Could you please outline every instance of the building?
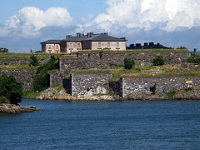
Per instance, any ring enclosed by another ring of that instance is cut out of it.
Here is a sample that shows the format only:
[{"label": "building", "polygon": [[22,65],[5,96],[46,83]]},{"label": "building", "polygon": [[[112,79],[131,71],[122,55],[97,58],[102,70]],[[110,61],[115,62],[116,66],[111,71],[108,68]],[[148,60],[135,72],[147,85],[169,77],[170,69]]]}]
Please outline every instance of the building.
[{"label": "building", "polygon": [[59,52],[65,53],[69,53],[76,52],[84,50],[100,50],[104,49],[111,50],[126,50],[126,41],[128,41],[124,38],[118,38],[111,36],[108,35],[108,33],[105,33],[95,34],[91,32],[85,35],[78,32],[76,36],[68,35],[67,35],[65,39],[61,40],[50,40],[42,42],[41,43],[42,51],[48,53],[61,53]]},{"label": "building", "polygon": [[42,51],[46,53],[60,53],[61,51],[61,40],[47,40],[49,41],[41,42]]}]

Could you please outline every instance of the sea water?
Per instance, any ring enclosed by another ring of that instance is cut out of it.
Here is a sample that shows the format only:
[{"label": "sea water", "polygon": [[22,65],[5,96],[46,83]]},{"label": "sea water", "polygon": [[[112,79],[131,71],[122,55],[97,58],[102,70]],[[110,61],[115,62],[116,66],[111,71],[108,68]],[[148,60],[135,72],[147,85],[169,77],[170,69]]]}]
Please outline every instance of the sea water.
[{"label": "sea water", "polygon": [[54,101],[23,100],[22,105],[32,105],[45,110],[36,112],[7,115],[0,115],[0,149],[5,150],[59,150],[78,149],[82,150],[95,149],[104,149],[108,150],[117,149],[128,149],[132,150],[151,149],[200,149],[200,101],[137,101],[115,102],[76,102]]}]

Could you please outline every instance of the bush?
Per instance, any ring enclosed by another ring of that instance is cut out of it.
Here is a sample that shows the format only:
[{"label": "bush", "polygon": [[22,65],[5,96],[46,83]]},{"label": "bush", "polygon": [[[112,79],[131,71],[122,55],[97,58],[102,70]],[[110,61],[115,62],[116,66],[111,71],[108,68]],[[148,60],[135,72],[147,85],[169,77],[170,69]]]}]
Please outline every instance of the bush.
[{"label": "bush", "polygon": [[134,60],[129,58],[125,58],[124,61],[124,68],[127,69],[132,69],[132,68],[135,64]]},{"label": "bush", "polygon": [[21,100],[23,96],[22,88],[22,84],[21,83],[16,81],[15,77],[13,75],[9,76],[8,76],[4,74],[0,74],[0,97],[6,97],[1,99],[3,99],[3,101],[6,101],[6,98],[10,103],[15,104],[19,104],[17,103],[21,102]]},{"label": "bush", "polygon": [[168,99],[172,99],[176,94],[176,91],[171,91],[167,93],[166,94],[168,98]]},{"label": "bush", "polygon": [[10,103],[8,99],[6,97],[2,96],[0,96],[0,104],[5,103]]},{"label": "bush", "polygon": [[33,56],[30,56],[30,65],[34,66],[38,66],[39,64],[39,62],[36,56],[35,55],[31,55]]},{"label": "bush", "polygon": [[10,51],[6,48],[0,48],[0,52],[7,52]]},{"label": "bush", "polygon": [[191,63],[200,64],[200,55],[196,53],[191,53],[191,55],[187,60],[187,62]]},{"label": "bush", "polygon": [[154,85],[150,87],[151,94],[154,95],[156,94],[156,82]]},{"label": "bush", "polygon": [[163,56],[159,56],[155,58],[152,60],[152,65],[155,66],[161,66],[165,64],[165,58],[164,60]]},{"label": "bush", "polygon": [[48,80],[49,82],[48,77],[48,71],[51,70],[56,69],[57,65],[57,58],[56,58],[53,56],[51,56],[51,59],[45,64],[40,66],[37,71],[36,76],[34,78],[33,85],[33,89],[36,91],[41,91],[47,88],[48,88],[49,85]]}]

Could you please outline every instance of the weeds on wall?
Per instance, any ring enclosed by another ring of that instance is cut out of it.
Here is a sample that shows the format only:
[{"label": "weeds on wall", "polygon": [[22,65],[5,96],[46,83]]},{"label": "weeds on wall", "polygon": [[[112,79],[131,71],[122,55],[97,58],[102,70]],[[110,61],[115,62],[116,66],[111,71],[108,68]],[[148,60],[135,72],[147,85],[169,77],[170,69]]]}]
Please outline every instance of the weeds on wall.
[{"label": "weeds on wall", "polygon": [[154,95],[156,94],[156,82],[154,85],[150,87],[151,94]]},{"label": "weeds on wall", "polygon": [[166,93],[168,99],[172,99],[176,94],[178,92],[174,91],[169,91],[171,92]]},{"label": "weeds on wall", "polygon": [[159,56],[155,58],[151,61],[153,66],[161,66],[165,64],[165,60],[163,56]]},{"label": "weeds on wall", "polygon": [[200,64],[200,54],[196,53],[191,53],[191,55],[187,60],[187,62],[191,63]]},{"label": "weeds on wall", "polygon": [[33,89],[36,91],[41,91],[49,87],[48,78],[48,72],[49,70],[53,70],[57,68],[57,60],[59,59],[54,56],[51,56],[51,58],[47,63],[40,66],[37,70],[36,76],[34,77],[33,84]]},{"label": "weeds on wall", "polygon": [[127,69],[132,69],[135,65],[135,63],[133,59],[129,58],[125,58],[124,61],[124,68]]}]

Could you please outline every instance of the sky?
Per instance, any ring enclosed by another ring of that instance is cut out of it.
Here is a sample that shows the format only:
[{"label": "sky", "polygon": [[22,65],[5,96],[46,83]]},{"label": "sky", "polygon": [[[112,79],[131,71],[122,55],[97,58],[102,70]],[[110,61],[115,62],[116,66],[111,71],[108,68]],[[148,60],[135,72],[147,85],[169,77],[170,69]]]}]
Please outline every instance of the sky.
[{"label": "sky", "polygon": [[109,33],[109,35],[117,37],[126,37],[127,41],[127,45],[138,43],[152,42],[159,43],[165,46],[176,48],[183,46],[192,51],[195,47],[200,52],[200,0],[0,0],[0,47],[8,48],[12,52],[24,52],[37,51],[41,50],[40,42],[41,42],[51,39],[64,39],[68,35],[75,35],[79,32],[85,34],[89,32],[100,33],[105,32]]}]

